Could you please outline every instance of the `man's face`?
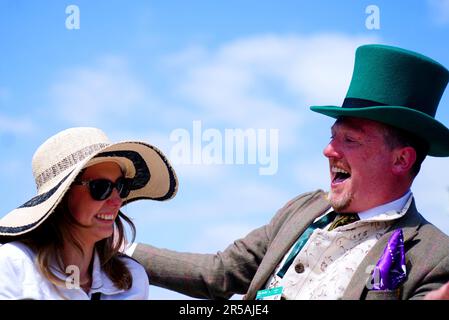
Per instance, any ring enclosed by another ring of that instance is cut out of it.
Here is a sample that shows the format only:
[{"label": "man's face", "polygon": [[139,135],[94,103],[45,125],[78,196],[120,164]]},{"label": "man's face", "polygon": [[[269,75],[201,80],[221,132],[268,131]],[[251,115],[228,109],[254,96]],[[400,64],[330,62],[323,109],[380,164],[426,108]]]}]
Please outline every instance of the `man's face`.
[{"label": "man's face", "polygon": [[392,150],[385,144],[383,125],[374,121],[358,118],[345,117],[336,121],[331,130],[332,134],[330,142],[323,151],[324,155],[329,159],[331,183],[329,197],[332,206],[336,211],[345,212],[360,212],[390,201],[391,193],[396,177],[392,174],[393,158]]}]

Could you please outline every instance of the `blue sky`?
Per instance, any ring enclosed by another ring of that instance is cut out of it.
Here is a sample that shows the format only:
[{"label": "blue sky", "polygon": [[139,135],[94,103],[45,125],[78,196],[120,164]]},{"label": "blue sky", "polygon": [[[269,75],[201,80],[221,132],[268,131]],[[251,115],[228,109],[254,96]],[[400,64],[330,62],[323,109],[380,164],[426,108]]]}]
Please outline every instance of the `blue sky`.
[{"label": "blue sky", "polygon": [[[35,189],[31,169],[31,157],[38,146],[48,137],[65,128],[76,126],[93,126],[101,128],[115,141],[131,139],[147,141],[157,146],[171,158],[180,182],[179,192],[175,199],[162,203],[147,201],[129,205],[125,210],[137,226],[137,240],[176,250],[206,252],[222,250],[235,239],[266,223],[283,204],[300,193],[329,186],[327,163],[321,152],[329,139],[332,120],[309,111],[309,105],[340,104],[345,96],[352,71],[355,47],[368,43],[381,43],[399,46],[425,54],[449,67],[449,0],[409,1],[255,1],[251,0],[239,1],[36,1],[0,0],[0,146],[3,156],[0,160],[1,194],[6,195],[0,205],[0,215],[5,214],[34,195]],[[214,129],[223,135],[227,129],[278,130],[279,135],[277,172],[272,175],[259,175],[260,164],[184,164],[172,158],[175,143],[169,137],[177,128],[193,134],[194,121],[201,121],[202,130]],[[412,189],[417,199],[417,205],[425,217],[449,235],[449,159],[428,157]],[[380,9],[380,30],[368,30],[364,24],[368,16],[364,9],[374,4]],[[66,29],[66,7],[74,4],[80,9],[80,29]],[[446,91],[441,101],[436,118],[449,126],[449,95]],[[169,291],[151,287],[154,299],[185,298]]]}]

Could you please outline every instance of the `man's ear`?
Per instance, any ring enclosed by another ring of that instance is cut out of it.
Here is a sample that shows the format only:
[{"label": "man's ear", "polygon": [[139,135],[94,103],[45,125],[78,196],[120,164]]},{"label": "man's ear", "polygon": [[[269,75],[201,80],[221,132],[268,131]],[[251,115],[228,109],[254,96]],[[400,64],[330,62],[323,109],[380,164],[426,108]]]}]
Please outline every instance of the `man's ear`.
[{"label": "man's ear", "polygon": [[393,163],[392,170],[393,174],[398,175],[402,175],[409,172],[416,161],[417,157],[417,154],[415,149],[411,147],[407,146],[408,147],[404,147],[396,148],[393,152]]}]

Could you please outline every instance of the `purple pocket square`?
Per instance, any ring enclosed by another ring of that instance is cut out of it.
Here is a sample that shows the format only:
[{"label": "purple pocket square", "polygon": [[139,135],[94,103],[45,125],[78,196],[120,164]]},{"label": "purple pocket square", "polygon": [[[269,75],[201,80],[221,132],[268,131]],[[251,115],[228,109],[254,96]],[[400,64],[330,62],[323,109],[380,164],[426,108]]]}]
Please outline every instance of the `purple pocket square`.
[{"label": "purple pocket square", "polygon": [[373,286],[373,290],[395,290],[406,278],[406,271],[404,247],[404,242],[402,229],[396,229],[393,233],[389,240],[387,245],[373,272],[373,278],[374,282]]}]

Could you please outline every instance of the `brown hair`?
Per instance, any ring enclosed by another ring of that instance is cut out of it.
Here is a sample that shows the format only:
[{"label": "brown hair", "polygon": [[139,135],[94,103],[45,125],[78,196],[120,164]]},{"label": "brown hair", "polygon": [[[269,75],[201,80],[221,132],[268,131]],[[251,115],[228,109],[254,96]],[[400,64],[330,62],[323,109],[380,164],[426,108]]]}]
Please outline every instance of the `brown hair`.
[{"label": "brown hair", "polygon": [[[52,264],[55,260],[58,267],[63,274],[66,274],[61,258],[62,249],[65,241],[73,243],[78,250],[83,253],[82,247],[79,240],[72,233],[70,229],[75,225],[85,227],[76,221],[68,209],[67,201],[68,197],[68,192],[64,197],[51,215],[41,226],[27,234],[20,240],[31,248],[37,255],[36,260],[37,266],[45,277],[57,287],[66,283],[56,276],[53,270]],[[123,212],[119,211],[118,215],[114,222],[114,230],[111,236],[96,243],[95,248],[99,256],[101,267],[117,288],[126,290],[131,288],[133,279],[131,273],[124,262],[119,258],[126,255],[120,253],[120,247],[126,240],[126,234],[123,220],[128,224],[131,230],[132,237],[131,242],[135,240],[136,229],[133,223]]]},{"label": "brown hair", "polygon": [[385,129],[383,133],[385,141],[388,147],[392,149],[399,147],[412,147],[416,152],[416,158],[415,162],[412,167],[410,172],[413,178],[419,173],[422,163],[426,157],[429,149],[428,143],[411,133],[404,130],[387,125],[383,125]]}]

